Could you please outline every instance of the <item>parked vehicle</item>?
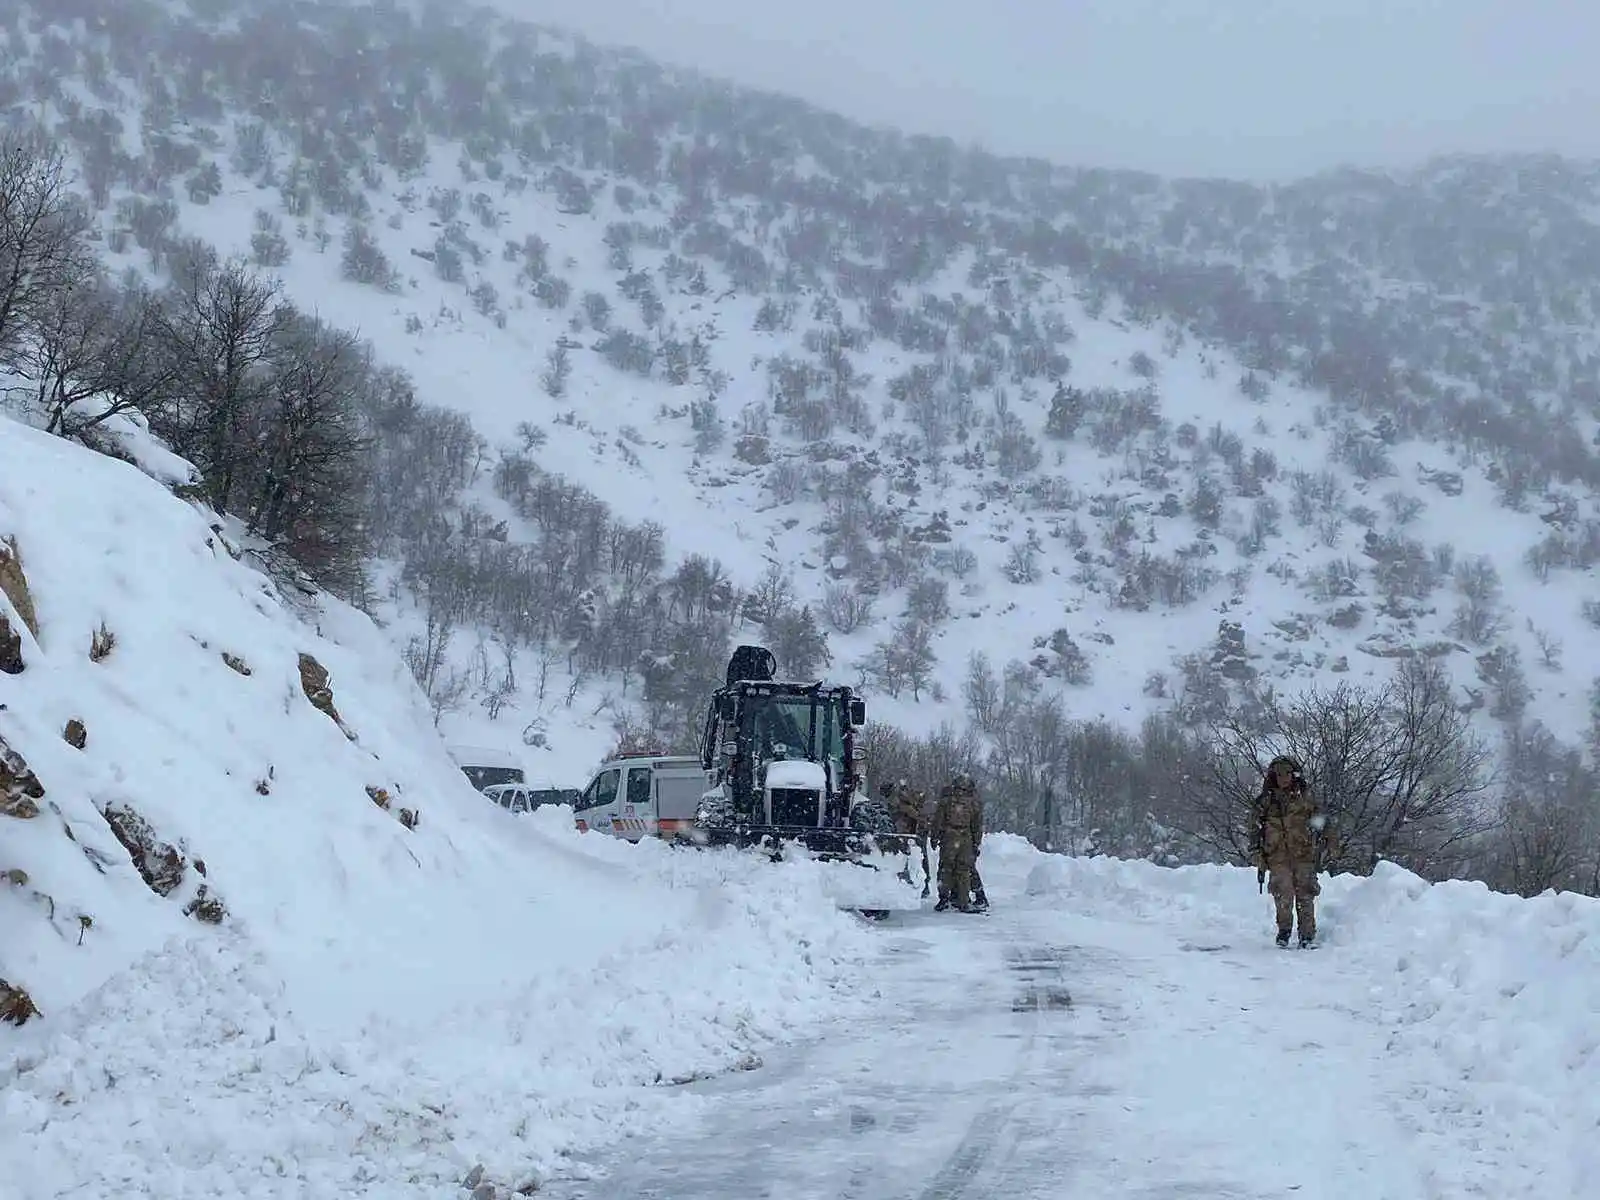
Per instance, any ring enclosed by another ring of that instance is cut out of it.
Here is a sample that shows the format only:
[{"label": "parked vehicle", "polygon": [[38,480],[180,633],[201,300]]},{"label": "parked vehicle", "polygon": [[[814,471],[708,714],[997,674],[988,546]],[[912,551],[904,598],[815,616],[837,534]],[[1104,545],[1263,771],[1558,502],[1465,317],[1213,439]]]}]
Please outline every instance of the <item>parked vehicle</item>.
[{"label": "parked vehicle", "polygon": [[692,826],[698,805],[711,784],[710,776],[696,757],[642,753],[621,756],[603,762],[573,803],[578,829],[609,833],[635,842],[647,836],[673,838]]},{"label": "parked vehicle", "polygon": [[856,730],[865,720],[865,704],[848,686],[775,680],[773,656],[764,647],[740,646],[729,663],[726,684],[709,698],[701,751],[699,756],[675,756],[649,752],[618,757],[601,764],[575,805],[578,826],[636,840],[654,835],[701,846],[759,847],[779,857],[788,843],[825,857],[861,861],[881,854],[909,856],[911,838],[897,833],[884,802],[867,794],[863,773],[864,753],[855,743]]},{"label": "parked vehicle", "polygon": [[739,646],[728,663],[725,685],[709,698],[699,763],[710,773],[713,786],[697,808],[694,834],[703,845],[761,846],[781,855],[784,844],[796,844],[826,857],[858,861],[878,854],[910,855],[910,837],[898,834],[886,804],[868,793],[864,774],[865,750],[856,743],[856,731],[865,723],[865,702],[849,686],[776,679],[774,655],[762,646]]},{"label": "parked vehicle", "polygon": [[484,795],[504,809],[515,814],[529,813],[547,805],[576,805],[581,793],[577,788],[560,788],[552,786],[532,786],[525,783],[500,783],[491,785],[483,789]]},{"label": "parked vehicle", "polygon": [[475,789],[481,791],[492,785],[506,783],[526,783],[525,771],[518,757],[506,750],[493,748],[452,745],[446,748],[453,761],[460,767]]}]

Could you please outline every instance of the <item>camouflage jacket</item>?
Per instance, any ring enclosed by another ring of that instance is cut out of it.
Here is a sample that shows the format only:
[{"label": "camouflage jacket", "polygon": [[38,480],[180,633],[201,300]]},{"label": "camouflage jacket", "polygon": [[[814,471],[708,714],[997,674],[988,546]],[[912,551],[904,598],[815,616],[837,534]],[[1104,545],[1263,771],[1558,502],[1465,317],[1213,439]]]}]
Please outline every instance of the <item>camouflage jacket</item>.
[{"label": "camouflage jacket", "polygon": [[937,842],[966,835],[975,851],[980,845],[982,838],[983,816],[982,802],[974,792],[954,792],[941,796],[936,807],[931,830],[933,839]]},{"label": "camouflage jacket", "polygon": [[926,810],[926,793],[900,782],[892,788],[889,797],[889,806],[894,819],[897,833],[923,835],[927,834],[928,822]]},{"label": "camouflage jacket", "polygon": [[1317,840],[1325,824],[1325,815],[1309,788],[1302,787],[1283,790],[1269,783],[1254,800],[1253,809],[1252,855],[1263,859],[1268,863],[1315,863],[1317,858]]}]

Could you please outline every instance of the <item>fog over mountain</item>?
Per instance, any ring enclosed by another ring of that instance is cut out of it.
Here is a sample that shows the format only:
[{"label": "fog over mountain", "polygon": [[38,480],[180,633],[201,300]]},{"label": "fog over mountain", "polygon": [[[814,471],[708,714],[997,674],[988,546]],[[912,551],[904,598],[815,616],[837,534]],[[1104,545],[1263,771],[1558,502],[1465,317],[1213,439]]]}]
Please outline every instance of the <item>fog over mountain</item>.
[{"label": "fog over mountain", "polygon": [[948,0],[821,0],[801,5],[764,5],[722,0],[497,0],[503,11],[572,27],[601,42],[629,46],[751,85],[794,93],[863,120],[977,143],[997,152],[1174,175],[1282,180],[1340,165],[1403,167],[1439,153],[1545,151],[1582,155],[1600,154],[1600,81],[1590,61],[1600,38],[1600,9],[1559,0],[1350,0],[1310,5],[1271,0],[1000,0],[977,7]]}]

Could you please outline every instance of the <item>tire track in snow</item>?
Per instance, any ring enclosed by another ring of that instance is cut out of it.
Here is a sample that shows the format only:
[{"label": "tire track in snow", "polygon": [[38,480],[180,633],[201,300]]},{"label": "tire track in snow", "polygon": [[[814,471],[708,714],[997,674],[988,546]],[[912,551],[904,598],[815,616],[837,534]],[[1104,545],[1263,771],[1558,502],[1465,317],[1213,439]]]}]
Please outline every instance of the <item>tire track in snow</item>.
[{"label": "tire track in snow", "polygon": [[1033,1082],[1042,1034],[1051,1015],[1071,1009],[1071,996],[1063,980],[1067,954],[1063,948],[1039,945],[1006,947],[1006,969],[1021,980],[1011,1005],[1011,1012],[1030,1015],[1011,1081],[1013,1098],[989,1104],[972,1119],[964,1136],[920,1194],[916,1200],[964,1200],[972,1184],[982,1176],[1022,1101],[1015,1093]]},{"label": "tire track in snow", "polygon": [[918,1200],[963,1200],[969,1187],[980,1175],[1011,1118],[1018,1102],[1011,1101],[988,1106],[972,1121],[965,1136],[929,1184],[918,1196]]}]

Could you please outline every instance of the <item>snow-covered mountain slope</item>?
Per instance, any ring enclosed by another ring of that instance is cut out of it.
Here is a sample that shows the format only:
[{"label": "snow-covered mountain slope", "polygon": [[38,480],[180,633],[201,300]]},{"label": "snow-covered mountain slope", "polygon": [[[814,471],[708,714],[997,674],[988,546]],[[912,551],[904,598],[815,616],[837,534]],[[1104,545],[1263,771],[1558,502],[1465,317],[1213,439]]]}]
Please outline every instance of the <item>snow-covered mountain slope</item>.
[{"label": "snow-covered mountain slope", "polygon": [[0,501],[5,617],[17,650],[0,675],[0,971],[6,1020],[0,1044],[0,1196],[305,1194],[439,1197],[480,1161],[501,1186],[534,1179],[572,1149],[613,1137],[618,1110],[664,1120],[676,1111],[658,1083],[736,1065],[771,1041],[870,1005],[870,993],[846,984],[865,943],[820,868],[762,872],[757,864],[636,850],[576,832],[570,808],[519,820],[483,800],[450,760],[407,669],[369,618],[327,595],[281,594],[207,513],[131,466],[0,418]]},{"label": "snow-covered mountain slope", "polygon": [[[805,667],[865,683],[875,719],[920,732],[965,720],[961,695],[971,653],[1022,662],[1078,716],[1129,725],[1190,695],[1252,679],[1288,692],[1313,680],[1380,682],[1400,655],[1436,655],[1493,732],[1536,719],[1570,745],[1591,729],[1587,692],[1600,669],[1592,573],[1600,541],[1587,408],[1549,415],[1552,398],[1582,399],[1579,341],[1534,366],[1515,403],[1481,388],[1459,354],[1462,338],[1493,354],[1514,326],[1455,308],[1478,259],[1418,254],[1392,270],[1366,232],[1361,180],[1333,179],[1325,219],[1312,184],[1271,196],[1116,176],[1000,162],[925,140],[879,136],[781,99],[744,94],[470,8],[304,4],[292,29],[255,4],[111,6],[85,0],[82,12],[36,8],[8,34],[13,102],[73,144],[114,265],[143,271],[168,261],[184,234],[254,258],[299,304],[360,333],[415,379],[421,399],[468,414],[488,445],[476,476],[454,504],[484,510],[434,571],[466,569],[488,542],[549,546],[565,519],[534,494],[553,474],[589,490],[612,514],[608,534],[661,525],[665,562],[642,587],[611,563],[576,571],[569,546],[530,561],[555,579],[525,644],[551,678],[536,695],[473,636],[505,622],[491,581],[471,590],[430,691],[453,740],[554,747],[529,765],[572,785],[651,690],[647,663],[669,664],[687,694],[713,680],[740,613],[773,616],[727,593],[761,592],[769,568],[791,577],[784,612],[808,606],[831,658],[817,654],[802,624],[745,628]],[[425,633],[418,546],[394,544],[387,623],[399,645]],[[1546,430],[1561,450],[1529,456],[1503,440],[1508,423]],[[1207,288],[1235,251],[1249,268],[1240,289]],[[694,554],[711,559],[710,581],[672,573]],[[1352,334],[1358,312],[1382,316],[1383,339]],[[1390,284],[1403,277],[1422,295],[1415,312]]]}]

